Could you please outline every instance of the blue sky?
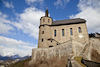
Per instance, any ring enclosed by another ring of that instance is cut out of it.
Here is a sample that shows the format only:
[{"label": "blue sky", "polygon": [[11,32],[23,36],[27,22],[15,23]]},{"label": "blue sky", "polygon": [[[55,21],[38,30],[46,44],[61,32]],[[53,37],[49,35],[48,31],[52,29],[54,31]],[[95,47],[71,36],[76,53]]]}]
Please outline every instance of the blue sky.
[{"label": "blue sky", "polygon": [[52,17],[54,21],[59,20],[69,19],[76,18],[82,18],[86,20],[87,21],[86,25],[87,24],[88,31],[89,33],[94,32],[100,32],[100,19],[99,21],[100,13],[100,1],[98,0],[19,0],[0,0],[0,55],[4,56],[8,56],[16,54],[19,54],[20,56],[31,55],[32,48],[36,48],[38,43],[38,35],[39,29],[40,17],[44,16],[45,15],[45,11],[48,6],[49,14],[50,12],[50,17]]}]

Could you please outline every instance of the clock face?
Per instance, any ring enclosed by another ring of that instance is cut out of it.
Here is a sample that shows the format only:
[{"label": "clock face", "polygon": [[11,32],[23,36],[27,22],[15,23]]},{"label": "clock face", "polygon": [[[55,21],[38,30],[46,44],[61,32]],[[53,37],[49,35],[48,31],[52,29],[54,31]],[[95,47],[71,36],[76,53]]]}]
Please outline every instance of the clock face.
[{"label": "clock face", "polygon": [[79,35],[79,38],[83,38],[83,35]]}]

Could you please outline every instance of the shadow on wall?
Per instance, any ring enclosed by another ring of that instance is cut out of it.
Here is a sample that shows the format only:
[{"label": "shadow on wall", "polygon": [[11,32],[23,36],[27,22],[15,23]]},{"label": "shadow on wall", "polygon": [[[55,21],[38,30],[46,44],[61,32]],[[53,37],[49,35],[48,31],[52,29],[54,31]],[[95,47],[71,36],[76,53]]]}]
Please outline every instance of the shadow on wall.
[{"label": "shadow on wall", "polygon": [[91,60],[95,61],[96,62],[100,62],[100,55],[97,50],[93,49],[92,48],[91,56]]},{"label": "shadow on wall", "polygon": [[[79,64],[83,67],[100,67],[100,63],[88,60],[86,60],[79,56],[80,57],[74,57],[74,60],[78,62],[78,64]],[[68,63],[67,65],[69,65]],[[73,64],[72,63],[72,65],[73,65]],[[79,66],[78,65],[78,67],[79,67]]]},{"label": "shadow on wall", "polygon": [[95,62],[87,60],[82,59],[81,62],[88,67],[100,67],[100,63]]}]

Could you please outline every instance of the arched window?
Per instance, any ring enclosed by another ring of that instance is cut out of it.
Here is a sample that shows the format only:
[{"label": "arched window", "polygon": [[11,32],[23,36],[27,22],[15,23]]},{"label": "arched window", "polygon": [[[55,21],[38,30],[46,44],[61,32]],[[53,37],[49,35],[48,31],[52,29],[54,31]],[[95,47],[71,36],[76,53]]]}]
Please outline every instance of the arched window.
[{"label": "arched window", "polygon": [[64,29],[62,29],[62,36],[64,36]]},{"label": "arched window", "polygon": [[54,35],[56,38],[56,30],[54,30]]},{"label": "arched window", "polygon": [[81,31],[81,27],[78,27],[78,28],[79,33],[83,32]]},{"label": "arched window", "polygon": [[48,19],[48,24],[50,21],[50,19]]},{"label": "arched window", "polygon": [[43,42],[44,41],[43,37],[41,41]]},{"label": "arched window", "polygon": [[73,35],[73,30],[74,29],[70,28],[70,35]]},{"label": "arched window", "polygon": [[45,19],[43,19],[43,22],[45,22]]},{"label": "arched window", "polygon": [[44,31],[42,31],[42,34],[44,34]]}]

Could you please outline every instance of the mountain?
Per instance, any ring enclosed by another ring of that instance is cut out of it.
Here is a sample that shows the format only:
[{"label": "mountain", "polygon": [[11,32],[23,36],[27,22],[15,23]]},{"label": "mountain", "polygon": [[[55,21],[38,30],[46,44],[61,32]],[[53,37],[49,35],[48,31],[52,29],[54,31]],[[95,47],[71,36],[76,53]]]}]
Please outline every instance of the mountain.
[{"label": "mountain", "polygon": [[17,59],[24,60],[32,56],[28,56],[20,57],[20,56],[16,54],[17,55],[7,56],[1,56],[0,54],[0,60],[6,60],[4,61],[9,60],[16,60]]}]

